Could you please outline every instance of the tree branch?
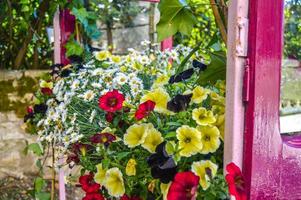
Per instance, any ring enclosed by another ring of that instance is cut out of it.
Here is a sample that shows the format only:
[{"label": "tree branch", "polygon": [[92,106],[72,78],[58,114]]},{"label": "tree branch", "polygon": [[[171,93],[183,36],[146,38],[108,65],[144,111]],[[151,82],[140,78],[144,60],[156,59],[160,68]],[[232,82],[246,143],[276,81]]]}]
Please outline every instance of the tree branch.
[{"label": "tree branch", "polygon": [[218,7],[216,4],[215,0],[210,0],[212,11],[213,9],[213,13],[215,17],[217,25],[219,29],[223,40],[225,44],[226,46],[227,44],[227,33],[225,25],[223,21],[219,12]]}]

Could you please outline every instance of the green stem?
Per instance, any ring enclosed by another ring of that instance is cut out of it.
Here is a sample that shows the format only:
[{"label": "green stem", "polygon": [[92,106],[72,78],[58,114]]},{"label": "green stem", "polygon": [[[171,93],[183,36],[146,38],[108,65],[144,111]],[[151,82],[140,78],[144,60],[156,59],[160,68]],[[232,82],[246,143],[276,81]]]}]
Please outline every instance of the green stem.
[{"label": "green stem", "polygon": [[186,64],[192,56],[194,53],[198,51],[202,43],[203,42],[199,42],[193,50],[192,48],[192,50],[184,59],[178,67],[176,71],[175,77],[176,76],[183,71]]}]

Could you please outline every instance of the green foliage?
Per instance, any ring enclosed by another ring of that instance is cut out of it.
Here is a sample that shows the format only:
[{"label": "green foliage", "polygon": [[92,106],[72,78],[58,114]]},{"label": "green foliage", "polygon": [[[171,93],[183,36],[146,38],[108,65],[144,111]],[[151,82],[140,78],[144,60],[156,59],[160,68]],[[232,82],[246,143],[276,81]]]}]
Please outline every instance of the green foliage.
[{"label": "green foliage", "polygon": [[40,145],[41,144],[35,143],[31,143],[33,144],[30,144],[26,147],[25,152],[28,153],[26,152],[31,151],[38,156],[42,156],[43,154],[43,150]]},{"label": "green foliage", "polygon": [[[92,39],[97,39],[100,37],[101,33],[98,29],[96,25],[96,21],[97,17],[95,13],[95,12],[85,10],[87,9],[82,7],[78,9],[74,7],[72,9],[72,14],[75,15],[76,19],[80,21],[88,37]],[[68,45],[66,48],[67,48],[68,51]]]},{"label": "green foliage", "polygon": [[226,70],[226,56],[225,52],[220,51],[218,52],[213,52],[209,53],[211,61],[206,70],[200,74],[198,82],[203,85],[208,84],[208,82],[214,83],[215,82],[218,80],[225,80]]},{"label": "green foliage", "polygon": [[66,56],[74,55],[78,55],[79,56],[83,54],[84,50],[78,42],[72,38],[70,38],[70,40],[66,43],[65,48],[67,49],[66,54]]},{"label": "green foliage", "polygon": [[285,37],[284,46],[284,55],[285,57],[294,58],[300,60],[301,60],[301,8],[301,2],[296,0],[286,0],[285,13],[285,28],[284,39]]},{"label": "green foliage", "polygon": [[[9,0],[5,1],[0,1],[0,42],[1,40],[0,49],[0,68],[4,69],[19,68],[46,68],[51,64],[53,51],[47,37],[46,27],[52,26],[53,21],[52,20],[58,5],[64,4],[64,0],[55,0],[51,1],[47,0],[39,1],[41,0]],[[28,46],[25,46],[25,52],[23,61],[20,67],[15,67],[15,61],[18,54],[22,49],[23,45],[27,44],[27,40],[29,42]],[[42,4],[47,1],[49,5],[45,11],[42,7]]]},{"label": "green foliage", "polygon": [[159,23],[157,25],[158,36],[158,40],[161,41],[166,38],[173,35],[178,32],[179,32],[185,35],[189,35],[190,34],[193,27],[197,22],[196,18],[195,17],[189,8],[187,8],[187,4],[185,1],[173,0],[164,0],[159,3],[159,8],[161,15]]}]

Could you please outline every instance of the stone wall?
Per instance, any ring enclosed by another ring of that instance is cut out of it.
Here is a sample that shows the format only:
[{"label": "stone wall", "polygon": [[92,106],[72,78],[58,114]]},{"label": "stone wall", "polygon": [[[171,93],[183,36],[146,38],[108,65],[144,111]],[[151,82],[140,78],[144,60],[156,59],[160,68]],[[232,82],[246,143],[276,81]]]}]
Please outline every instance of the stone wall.
[{"label": "stone wall", "polygon": [[26,113],[26,107],[30,102],[33,95],[32,92],[35,90],[38,80],[34,78],[46,72],[44,71],[0,71],[0,179],[8,176],[12,177],[21,178],[34,174],[38,171],[35,165],[35,157],[30,153],[27,155],[24,154],[24,149],[26,146],[26,142],[31,143],[35,141],[35,136],[27,134],[24,129],[22,116]]}]

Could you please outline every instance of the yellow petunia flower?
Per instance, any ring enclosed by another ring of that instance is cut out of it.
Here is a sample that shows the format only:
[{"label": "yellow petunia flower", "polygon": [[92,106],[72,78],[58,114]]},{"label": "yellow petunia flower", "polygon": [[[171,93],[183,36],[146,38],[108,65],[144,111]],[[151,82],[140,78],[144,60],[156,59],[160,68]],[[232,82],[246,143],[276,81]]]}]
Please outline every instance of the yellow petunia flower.
[{"label": "yellow petunia flower", "polygon": [[148,150],[149,152],[154,153],[156,148],[159,144],[163,142],[163,138],[160,132],[154,128],[150,128],[152,129],[149,129],[147,135],[143,144],[142,143],[142,147]]},{"label": "yellow petunia flower", "polygon": [[212,100],[213,105],[214,104],[218,104],[223,105],[225,104],[225,98],[222,96],[221,96],[215,92],[211,91],[210,96]]},{"label": "yellow petunia flower", "polygon": [[212,109],[212,112],[216,115],[221,115],[225,113],[225,107],[220,105],[213,105],[211,111]]},{"label": "yellow petunia flower", "polygon": [[124,183],[123,176],[120,170],[116,167],[109,169],[106,173],[104,186],[108,191],[109,195],[113,196],[114,197],[121,197],[125,192],[125,188]]},{"label": "yellow petunia flower", "polygon": [[105,181],[106,171],[107,170],[103,169],[103,167],[101,163],[97,165],[96,164],[97,172],[94,176],[94,178],[95,182],[101,185],[103,185]]},{"label": "yellow petunia flower", "polygon": [[171,183],[171,182],[167,184],[161,183],[160,185],[160,189],[163,196],[163,200],[167,200],[167,197],[168,193]]},{"label": "yellow petunia flower", "polygon": [[99,52],[98,52],[95,54],[95,58],[99,61],[103,61],[108,59],[110,55],[110,52],[108,51],[101,51]]},{"label": "yellow petunia flower", "polygon": [[224,135],[225,129],[224,131],[225,127],[225,124],[224,123],[219,126],[218,127],[218,128],[220,132],[220,137],[222,140],[223,142],[224,140]]},{"label": "yellow petunia flower", "polygon": [[193,89],[192,94],[193,94],[191,100],[194,103],[198,104],[203,102],[207,97],[210,92],[209,90],[202,87],[201,86],[197,86],[197,87]]},{"label": "yellow petunia flower", "polygon": [[124,136],[124,144],[131,148],[132,148],[144,143],[146,136],[147,138],[148,130],[154,127],[153,126],[153,125],[149,123],[148,124],[144,123],[140,124],[135,124],[131,126],[127,129],[126,133]]},{"label": "yellow petunia flower", "polygon": [[170,97],[168,93],[162,88],[157,88],[149,92],[141,98],[141,102],[146,102],[144,101],[150,100],[156,103],[155,108],[154,110],[156,111],[156,112],[168,114],[173,113],[167,110],[167,104],[170,99]]},{"label": "yellow petunia flower", "polygon": [[154,193],[154,192],[156,185],[156,180],[152,180],[148,185],[148,191],[152,193]]},{"label": "yellow petunia flower", "polygon": [[154,82],[153,86],[151,87],[156,88],[163,86],[167,84],[169,80],[169,76],[165,75],[161,74],[163,75],[158,76],[156,80]]},{"label": "yellow petunia flower", "polygon": [[190,127],[186,125],[183,125],[176,130],[177,135],[176,136],[179,141],[179,145],[180,153],[179,151],[180,156],[187,157],[189,157],[198,153],[201,152],[201,151],[203,147],[202,140],[202,136],[201,132],[194,128]]},{"label": "yellow petunia flower", "polygon": [[119,64],[121,62],[121,58],[122,57],[113,55],[112,57],[111,55],[111,61],[116,64]]},{"label": "yellow petunia flower", "polygon": [[215,84],[215,88],[216,86],[223,95],[225,94],[226,86],[225,80],[218,80]]},{"label": "yellow petunia flower", "polygon": [[210,181],[214,178],[217,172],[218,166],[214,163],[209,160],[204,160],[197,162],[193,162],[192,167],[192,172],[193,172],[198,176],[200,177],[199,183],[203,189],[204,190],[208,189],[210,185]]},{"label": "yellow petunia flower", "polygon": [[196,122],[199,125],[207,125],[212,124],[216,122],[216,118],[214,117],[213,112],[209,110],[209,111],[204,108],[205,107],[201,107],[199,108],[195,108],[192,112],[192,117]]},{"label": "yellow petunia flower", "polygon": [[219,147],[221,142],[220,141],[220,134],[219,130],[216,126],[212,126],[208,125],[210,126],[198,126],[197,128],[202,134],[202,138],[201,138],[203,146],[201,153],[203,154],[214,153]]},{"label": "yellow petunia flower", "polygon": [[137,163],[135,159],[131,159],[127,162],[126,169],[126,174],[129,176],[135,176],[136,174],[136,167]]},{"label": "yellow petunia flower", "polygon": [[53,82],[49,82],[42,80],[40,82],[40,87],[43,88],[47,88],[52,89],[53,87]]}]

